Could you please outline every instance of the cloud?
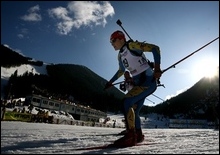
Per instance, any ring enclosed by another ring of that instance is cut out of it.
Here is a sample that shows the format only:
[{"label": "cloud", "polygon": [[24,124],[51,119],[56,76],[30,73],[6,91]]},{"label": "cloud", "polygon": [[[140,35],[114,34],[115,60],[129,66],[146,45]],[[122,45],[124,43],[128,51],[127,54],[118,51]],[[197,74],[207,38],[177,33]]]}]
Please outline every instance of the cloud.
[{"label": "cloud", "polygon": [[74,2],[69,2],[67,8],[61,7],[53,8],[48,10],[49,16],[53,18],[53,19],[57,19],[58,23],[56,24],[58,33],[64,35],[66,35],[71,32],[73,28],[79,28],[82,26],[87,26],[92,27],[94,24],[95,26],[100,25],[105,26],[107,23],[106,19],[108,16],[112,16],[116,13],[114,13],[114,9],[108,1],[101,2],[93,1],[72,1]]},{"label": "cloud", "polygon": [[23,36],[25,35],[21,34],[16,35],[19,37],[17,38],[23,39],[25,37]]},{"label": "cloud", "polygon": [[16,36],[18,36],[18,38],[23,39],[28,33],[28,29],[24,28],[22,28],[20,33]]},{"label": "cloud", "polygon": [[22,20],[27,21],[34,21],[35,22],[43,20],[42,19],[41,15],[38,13],[40,10],[40,9],[39,5],[35,5],[37,6],[34,6],[29,9],[28,10],[28,14],[21,17]]}]

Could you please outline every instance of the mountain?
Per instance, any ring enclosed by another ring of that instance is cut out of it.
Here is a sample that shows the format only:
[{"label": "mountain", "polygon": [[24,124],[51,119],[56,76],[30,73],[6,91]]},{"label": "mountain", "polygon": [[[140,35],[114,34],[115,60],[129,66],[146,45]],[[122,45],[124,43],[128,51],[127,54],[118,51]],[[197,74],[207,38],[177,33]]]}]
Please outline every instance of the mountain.
[{"label": "mountain", "polygon": [[[1,88],[4,92],[4,98],[15,97],[13,98],[23,97],[32,94],[40,94],[43,96],[48,96],[64,100],[68,100],[74,97],[74,102],[82,104],[99,110],[117,113],[120,109],[120,103],[124,94],[115,87],[110,88],[107,90],[103,90],[107,80],[98,75],[85,66],[74,64],[46,64],[41,61],[35,61],[31,58],[25,57],[10,49],[1,44],[1,72],[5,74],[1,74],[1,83],[6,86]],[[162,114],[171,118],[187,118],[215,120],[219,118],[219,74],[217,76],[211,79],[207,78],[203,78],[190,88],[184,92],[164,102],[153,107],[145,106],[141,109],[141,114],[155,113]],[[22,66],[26,71],[20,71]],[[13,70],[13,74],[7,73]]]},{"label": "mountain", "polygon": [[[104,111],[110,110],[116,112],[120,110],[118,104],[121,100],[124,94],[115,87],[109,88],[108,90],[104,90],[104,87],[107,81],[107,80],[101,77],[86,67],[81,65],[71,64],[45,64],[41,61],[35,61],[31,58],[25,57],[14,51],[8,48],[1,44],[1,72],[7,73],[8,70],[12,70],[14,68],[13,74],[9,77],[2,77],[6,74],[1,75],[1,82],[5,84],[5,87],[1,87],[5,98],[11,97],[16,98],[23,97],[29,95],[33,93],[37,94],[41,94],[43,96],[52,96],[55,98],[66,100],[73,97],[75,102],[80,102],[80,104],[87,105],[96,109]],[[27,70],[23,73],[19,72],[19,67],[26,67]],[[39,73],[40,68],[44,68],[44,74]]]},{"label": "mountain", "polygon": [[184,92],[168,100],[161,104],[155,106],[153,111],[157,113],[163,114],[170,117],[171,118],[179,117],[187,119],[193,118],[196,119],[203,119],[212,120],[210,121],[216,120],[216,117],[219,121],[219,74],[212,78],[208,78],[204,77],[190,88]]}]

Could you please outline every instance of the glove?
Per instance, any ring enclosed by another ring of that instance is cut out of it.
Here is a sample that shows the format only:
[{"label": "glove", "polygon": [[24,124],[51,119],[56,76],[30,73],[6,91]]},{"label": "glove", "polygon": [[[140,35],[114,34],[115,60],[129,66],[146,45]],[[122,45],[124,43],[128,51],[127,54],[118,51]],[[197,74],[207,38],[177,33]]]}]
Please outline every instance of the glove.
[{"label": "glove", "polygon": [[108,81],[105,86],[104,90],[105,90],[113,86],[112,82]]},{"label": "glove", "polygon": [[120,89],[121,90],[125,92],[126,90],[125,84],[124,83],[119,85],[121,86],[119,87]]},{"label": "glove", "polygon": [[160,70],[160,65],[159,64],[155,64],[154,73],[154,78],[159,79],[161,77],[162,73],[161,68]]},{"label": "glove", "polygon": [[162,73],[162,71],[160,70],[155,70],[154,72],[154,76],[157,80],[158,79],[161,77]]}]

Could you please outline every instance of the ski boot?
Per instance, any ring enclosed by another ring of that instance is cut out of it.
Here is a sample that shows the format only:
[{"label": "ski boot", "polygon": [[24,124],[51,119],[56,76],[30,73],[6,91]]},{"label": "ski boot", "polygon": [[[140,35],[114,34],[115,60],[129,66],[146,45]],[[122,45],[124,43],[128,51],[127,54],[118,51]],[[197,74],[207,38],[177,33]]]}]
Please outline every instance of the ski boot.
[{"label": "ski boot", "polygon": [[124,130],[117,134],[120,135],[124,135],[129,131],[126,129]]},{"label": "ski boot", "polygon": [[135,146],[137,143],[137,137],[136,133],[134,129],[130,129],[123,137],[119,139],[114,142],[114,145],[118,147],[128,147]]},{"label": "ski boot", "polygon": [[137,139],[137,143],[140,143],[144,141],[144,137],[145,137],[143,134],[141,129],[136,129]]}]

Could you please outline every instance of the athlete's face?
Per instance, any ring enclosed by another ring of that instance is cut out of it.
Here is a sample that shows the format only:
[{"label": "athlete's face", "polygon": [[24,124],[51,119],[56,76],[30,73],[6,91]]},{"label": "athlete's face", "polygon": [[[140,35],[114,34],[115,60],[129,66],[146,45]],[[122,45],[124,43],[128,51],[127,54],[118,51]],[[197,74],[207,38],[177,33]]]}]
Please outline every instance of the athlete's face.
[{"label": "athlete's face", "polygon": [[125,41],[122,39],[121,39],[115,38],[117,39],[113,39],[110,41],[115,50],[120,50],[123,45],[124,45]]}]

